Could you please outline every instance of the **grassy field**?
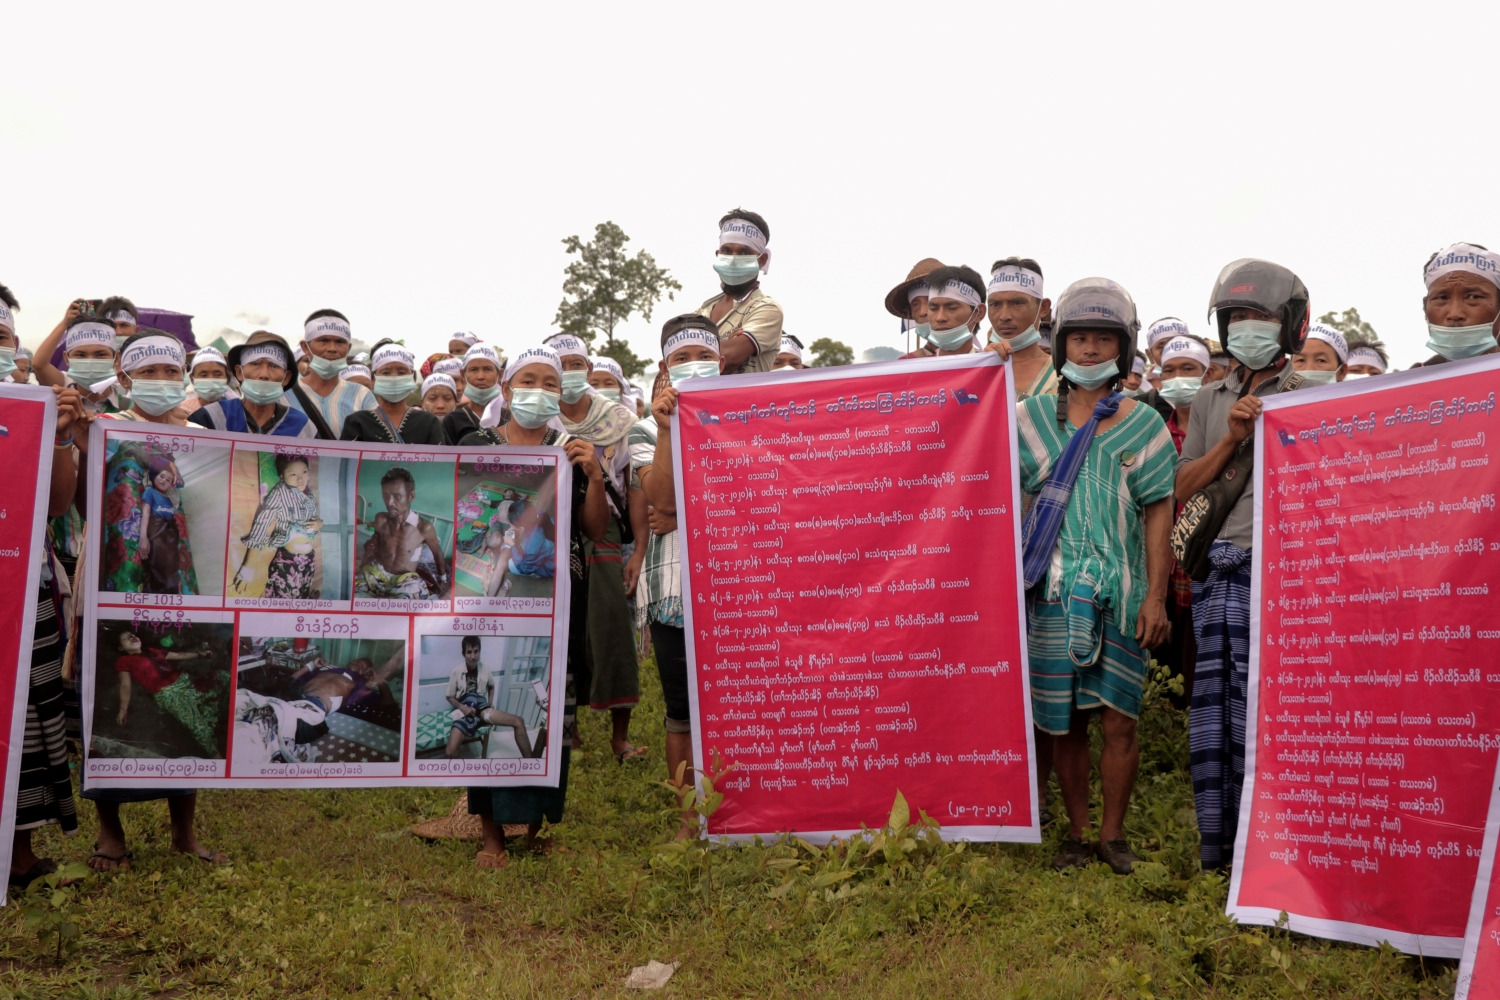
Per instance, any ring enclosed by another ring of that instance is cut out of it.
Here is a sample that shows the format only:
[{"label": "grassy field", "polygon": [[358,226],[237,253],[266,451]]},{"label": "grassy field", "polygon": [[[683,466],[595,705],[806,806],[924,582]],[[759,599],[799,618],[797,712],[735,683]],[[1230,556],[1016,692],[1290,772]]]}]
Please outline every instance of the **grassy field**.
[{"label": "grassy field", "polygon": [[[163,803],[125,807],[137,862],[131,872],[87,879],[79,891],[81,948],[59,966],[24,923],[16,898],[0,915],[0,997],[380,997],[483,998],[639,996],[621,986],[630,969],[651,959],[682,964],[663,996],[913,998],[1350,997],[1403,998],[1452,996],[1454,964],[1232,925],[1223,915],[1226,882],[1194,872],[1196,844],[1183,715],[1158,698],[1143,719],[1143,768],[1127,834],[1150,866],[1126,879],[1100,866],[1064,875],[1048,870],[1061,830],[1040,846],[939,845],[919,827],[889,832],[877,851],[816,851],[789,844],[711,851],[658,850],[675,826],[660,750],[661,703],[650,668],[641,672],[651,686],[631,736],[654,749],[653,766],[622,768],[607,752],[606,719],[584,719],[585,753],[574,757],[567,816],[553,833],[569,853],[522,857],[498,873],[473,868],[474,843],[423,844],[406,831],[414,821],[446,814],[456,797],[451,790],[204,792],[199,799],[203,843],[230,852],[235,863],[217,870],[170,852]],[[85,804],[82,834],[66,843],[52,833],[39,839],[39,851],[66,861],[87,857],[93,813]]]}]

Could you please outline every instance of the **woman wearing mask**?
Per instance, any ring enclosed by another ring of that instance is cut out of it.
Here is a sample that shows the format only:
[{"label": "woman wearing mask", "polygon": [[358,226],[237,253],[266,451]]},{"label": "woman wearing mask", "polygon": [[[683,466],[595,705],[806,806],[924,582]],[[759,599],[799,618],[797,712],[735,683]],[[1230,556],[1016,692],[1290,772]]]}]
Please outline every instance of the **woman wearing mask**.
[{"label": "woman wearing mask", "polygon": [[206,347],[200,349],[194,354],[190,364],[191,388],[183,405],[183,410],[190,415],[204,405],[226,398],[239,398],[229,377],[229,365],[224,355],[215,348]]},{"label": "woman wearing mask", "polygon": [[[570,552],[580,552],[586,538],[595,542],[604,538],[610,514],[602,470],[592,445],[548,425],[559,413],[562,384],[562,364],[556,353],[545,347],[535,347],[520,353],[508,364],[501,381],[501,401],[492,407],[491,413],[508,412],[508,418],[501,424],[469,432],[459,443],[464,448],[503,445],[562,446],[573,466],[573,483]],[[483,845],[475,860],[480,868],[500,868],[509,863],[502,832],[505,824],[526,824],[528,847],[548,849],[536,841],[542,822],[559,823],[564,811],[574,722],[574,697],[567,697],[565,713],[566,739],[562,747],[560,783],[558,787],[469,788],[469,812],[481,817]],[[585,651],[580,631],[587,619],[589,578],[573,574],[570,602],[569,682]]]},{"label": "woman wearing mask", "polygon": [[1315,323],[1310,325],[1303,341],[1292,359],[1294,370],[1300,374],[1304,383],[1312,385],[1324,385],[1343,380],[1347,373],[1346,365],[1349,354],[1348,344],[1342,333],[1321,323]]},{"label": "woman wearing mask", "polygon": [[462,393],[457,408],[443,418],[443,427],[450,441],[460,441],[469,433],[480,429],[480,422],[487,406],[501,394],[501,375],[503,368],[498,350],[486,343],[477,343],[467,348],[462,365]]},{"label": "woman wearing mask", "polygon": [[633,398],[627,399],[626,391],[629,383],[617,361],[607,357],[595,357],[590,360],[592,365],[588,378],[588,384],[597,394],[612,402],[619,403],[634,411]]},{"label": "woman wearing mask", "polygon": [[303,410],[292,407],[288,391],[297,384],[298,376],[291,349],[282,338],[266,331],[256,331],[245,343],[230,350],[227,362],[239,385],[241,398],[224,398],[205,404],[189,416],[190,422],[207,428],[232,432],[286,437],[315,438],[319,436],[313,420]]},{"label": "woman wearing mask", "polygon": [[372,358],[374,389],[378,404],[374,409],[355,412],[346,418],[340,436],[341,440],[401,444],[444,445],[449,443],[441,421],[431,414],[408,405],[408,398],[419,388],[414,376],[414,354],[401,345],[388,343],[377,349]]}]

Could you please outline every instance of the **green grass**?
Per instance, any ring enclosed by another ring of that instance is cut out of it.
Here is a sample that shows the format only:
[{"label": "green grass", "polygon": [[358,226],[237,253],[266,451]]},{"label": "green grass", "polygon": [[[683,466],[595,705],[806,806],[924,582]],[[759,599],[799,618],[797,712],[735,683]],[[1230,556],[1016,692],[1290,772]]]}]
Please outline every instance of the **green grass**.
[{"label": "green grass", "polygon": [[[653,766],[623,769],[607,752],[606,719],[584,719],[585,753],[574,758],[567,816],[554,835],[571,853],[544,858],[520,855],[501,873],[475,870],[472,843],[425,844],[406,833],[411,822],[446,814],[457,794],[451,790],[204,792],[200,797],[201,840],[233,854],[233,866],[216,870],[170,852],[163,803],[125,807],[136,863],[131,872],[88,879],[80,892],[82,948],[60,966],[23,925],[15,899],[0,915],[0,997],[597,997],[640,994],[621,988],[629,969],[653,959],[683,963],[661,995],[689,997],[1093,998],[1106,997],[1448,997],[1455,986],[1452,964],[1234,925],[1223,916],[1226,882],[1198,873],[1184,718],[1160,699],[1150,702],[1142,723],[1143,767],[1127,833],[1150,866],[1127,879],[1098,866],[1064,875],[1049,870],[1060,830],[1041,846],[943,845],[913,827],[889,831],[876,850],[820,851],[793,844],[710,851],[658,851],[675,827],[672,797],[662,788],[661,701],[649,666],[647,700],[637,714],[632,737],[653,747]],[[82,834],[66,843],[52,832],[38,838],[38,850],[62,860],[87,856],[93,809],[85,803]]]}]

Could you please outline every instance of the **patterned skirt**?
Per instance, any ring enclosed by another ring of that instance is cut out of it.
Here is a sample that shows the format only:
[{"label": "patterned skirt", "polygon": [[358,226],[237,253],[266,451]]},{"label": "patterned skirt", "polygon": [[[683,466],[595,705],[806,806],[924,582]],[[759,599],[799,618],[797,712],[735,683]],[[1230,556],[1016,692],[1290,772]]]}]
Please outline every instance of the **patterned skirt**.
[{"label": "patterned skirt", "polygon": [[70,836],[77,831],[78,821],[67,756],[63,682],[61,669],[64,647],[59,630],[51,584],[46,583],[38,594],[16,812],[16,830],[26,830],[57,823],[64,834]]},{"label": "patterned skirt", "polygon": [[1250,595],[1251,591],[1250,553],[1227,542],[1216,541],[1210,551],[1211,570],[1204,583],[1194,585],[1192,621],[1198,647],[1189,718],[1190,767],[1201,843],[1200,858],[1205,867],[1219,867],[1232,861],[1245,768],[1245,736],[1248,679]]},{"label": "patterned skirt", "polygon": [[319,596],[313,589],[316,566],[314,552],[292,553],[284,548],[277,548],[268,565],[264,596],[270,598],[299,599],[315,599]]},{"label": "patterned skirt", "polygon": [[1055,736],[1069,733],[1074,710],[1087,711],[1107,706],[1135,719],[1139,715],[1144,676],[1144,662],[1141,649],[1134,639],[1119,632],[1106,609],[1076,590],[1067,601],[1035,599],[1028,602],[1028,634],[1029,671],[1035,727]]}]

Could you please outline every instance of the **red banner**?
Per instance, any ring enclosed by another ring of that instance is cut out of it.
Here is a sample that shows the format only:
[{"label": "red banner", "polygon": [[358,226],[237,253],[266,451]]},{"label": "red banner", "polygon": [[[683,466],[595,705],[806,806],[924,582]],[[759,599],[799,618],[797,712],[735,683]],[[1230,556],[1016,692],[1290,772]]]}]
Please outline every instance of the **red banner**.
[{"label": "red banner", "polygon": [[1487,358],[1326,388],[1304,390],[1268,399],[1256,438],[1256,491],[1246,769],[1228,912],[1247,923],[1274,923],[1285,910],[1295,931],[1445,957],[1459,956],[1500,740],[1500,613],[1488,582],[1500,545],[1495,526],[1500,464],[1488,455],[1488,432],[1500,431],[1494,387],[1500,359]]},{"label": "red banner", "polygon": [[1473,890],[1454,1000],[1500,1000],[1500,885],[1496,881],[1495,861],[1500,830],[1500,773],[1490,783],[1490,799],[1478,874]]},{"label": "red banner", "polygon": [[49,493],[56,409],[51,389],[0,381],[0,464],[7,472],[0,480],[0,561],[6,585],[0,588],[0,766],[3,777],[3,799],[0,805],[0,863],[8,869],[11,856],[32,652],[33,635]]},{"label": "red banner", "polygon": [[702,771],[718,758],[734,769],[715,785],[726,797],[707,825],[708,836],[745,837],[791,831],[816,840],[883,826],[897,791],[941,823],[945,837],[975,840],[1039,841],[1019,559],[1019,503],[1013,393],[1008,370],[991,354],[685,382],[673,436],[684,560],[683,582],[696,766]]}]

